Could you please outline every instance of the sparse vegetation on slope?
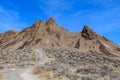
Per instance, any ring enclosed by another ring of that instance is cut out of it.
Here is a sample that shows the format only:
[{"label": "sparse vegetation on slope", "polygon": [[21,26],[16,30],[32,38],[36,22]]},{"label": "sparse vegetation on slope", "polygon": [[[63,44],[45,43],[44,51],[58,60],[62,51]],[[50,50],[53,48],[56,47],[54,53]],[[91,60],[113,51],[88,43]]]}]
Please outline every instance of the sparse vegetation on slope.
[{"label": "sparse vegetation on slope", "polygon": [[[44,49],[46,55],[50,54],[53,58],[54,57],[56,62],[53,64],[47,63],[43,66],[45,67],[49,67],[50,71],[54,73],[50,73],[52,74],[52,77],[48,77],[52,80],[54,79],[52,78],[58,79],[59,77],[63,77],[65,78],[66,76],[67,80],[108,80],[112,79],[115,74],[116,78],[120,78],[116,75],[119,75],[120,72],[119,67],[120,69],[120,59],[118,58],[112,58],[102,54],[91,53],[91,52],[86,53],[78,52],[70,50],[64,49]],[[42,69],[39,67],[34,69],[35,70],[36,70],[34,73],[38,71],[38,74],[41,74],[41,72],[46,73],[46,70]],[[119,73],[113,74],[114,71],[115,73],[115,71],[119,72]]]},{"label": "sparse vegetation on slope", "polygon": [[0,68],[5,68],[3,67],[12,68],[22,68],[23,66],[23,68],[27,66],[32,66],[36,64],[37,61],[38,63],[39,59],[32,50],[28,49],[30,50],[14,50],[12,51],[4,50],[0,52]]}]

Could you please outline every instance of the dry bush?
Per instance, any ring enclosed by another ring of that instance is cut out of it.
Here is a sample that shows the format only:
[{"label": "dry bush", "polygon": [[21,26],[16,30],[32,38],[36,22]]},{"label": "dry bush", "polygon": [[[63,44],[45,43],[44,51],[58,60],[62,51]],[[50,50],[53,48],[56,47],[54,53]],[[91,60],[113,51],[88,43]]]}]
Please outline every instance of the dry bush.
[{"label": "dry bush", "polygon": [[0,74],[0,80],[4,79],[3,78],[2,74]]},{"label": "dry bush", "polygon": [[66,77],[62,76],[59,77],[50,79],[53,80],[70,80]]},{"label": "dry bush", "polygon": [[33,74],[37,75],[39,77],[50,78],[52,75],[52,71],[49,67],[37,66],[37,67],[33,69]]}]

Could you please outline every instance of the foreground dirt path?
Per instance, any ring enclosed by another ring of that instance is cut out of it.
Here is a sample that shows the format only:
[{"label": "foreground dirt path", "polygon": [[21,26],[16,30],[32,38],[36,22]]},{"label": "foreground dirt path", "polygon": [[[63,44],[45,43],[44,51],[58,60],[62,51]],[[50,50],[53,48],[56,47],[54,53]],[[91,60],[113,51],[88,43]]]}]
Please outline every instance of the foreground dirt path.
[{"label": "foreground dirt path", "polygon": [[36,76],[32,74],[32,69],[27,69],[19,76],[22,77],[23,80],[42,80],[36,77]]},{"label": "foreground dirt path", "polygon": [[[17,69],[5,69],[2,71],[3,79],[4,80],[42,80],[40,79],[36,76],[32,74],[32,72],[33,68],[31,66],[31,68]],[[41,64],[44,65],[47,61],[45,58],[47,57],[43,54],[42,50],[35,49],[34,52],[35,50],[36,57],[37,55],[40,59],[39,63],[37,64]]]},{"label": "foreground dirt path", "polygon": [[35,54],[38,58],[39,56],[39,60],[40,59],[38,64],[43,65],[47,62],[49,61],[47,60],[46,56],[42,50],[38,49],[34,49]]},{"label": "foreground dirt path", "polygon": [[21,79],[23,78],[20,76],[22,72],[23,74],[24,70],[25,69],[5,69],[3,72],[3,80],[23,80],[25,79]]},{"label": "foreground dirt path", "polygon": [[3,80],[42,80],[36,77],[36,76],[32,74],[32,68],[28,68],[30,69],[6,69],[2,72],[3,74]]}]

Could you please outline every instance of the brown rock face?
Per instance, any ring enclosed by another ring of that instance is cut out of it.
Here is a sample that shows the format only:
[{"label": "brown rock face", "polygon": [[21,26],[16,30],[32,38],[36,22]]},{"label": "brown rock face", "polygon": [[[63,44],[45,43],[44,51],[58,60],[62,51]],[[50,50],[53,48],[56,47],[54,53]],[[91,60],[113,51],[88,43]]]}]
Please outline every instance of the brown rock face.
[{"label": "brown rock face", "polygon": [[82,29],[81,35],[86,39],[92,40],[98,38],[100,36],[93,31],[87,26],[84,26],[83,31]]},{"label": "brown rock face", "polygon": [[14,39],[19,32],[17,31],[10,30],[4,33],[0,34],[0,44],[2,44],[11,40],[12,39]]},{"label": "brown rock face", "polygon": [[38,25],[39,27],[42,22],[43,21],[39,20],[37,21],[32,25],[35,26],[37,27]]},{"label": "brown rock face", "polygon": [[50,17],[52,18],[49,18],[46,22],[47,25],[54,25],[55,23],[55,22],[54,18]]},{"label": "brown rock face", "polygon": [[69,32],[62,27],[57,25],[55,22],[56,21],[52,18],[51,18],[44,22],[40,20],[36,21],[33,25],[23,30],[18,32],[19,31],[10,31],[0,34],[0,49],[11,49],[15,50],[17,49],[34,48],[46,48],[46,47],[50,48],[54,47],[61,48],[67,48],[79,50],[82,52],[88,52],[90,51],[98,53],[103,53],[107,55],[111,55],[120,56],[120,47],[116,45],[104,37],[103,37],[99,35],[88,27],[89,26],[84,26],[83,30],[81,32],[77,32],[73,33]]}]

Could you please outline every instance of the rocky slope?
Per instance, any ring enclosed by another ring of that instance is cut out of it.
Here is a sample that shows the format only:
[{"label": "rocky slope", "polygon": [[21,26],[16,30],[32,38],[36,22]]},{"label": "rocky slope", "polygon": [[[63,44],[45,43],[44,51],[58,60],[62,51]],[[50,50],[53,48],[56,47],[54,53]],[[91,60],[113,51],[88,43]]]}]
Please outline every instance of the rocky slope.
[{"label": "rocky slope", "polygon": [[84,53],[79,51],[66,49],[55,49],[49,48],[51,49],[43,49],[44,53],[48,59],[45,63],[37,66],[33,69],[33,73],[39,77],[40,79],[45,80],[120,80],[120,59],[118,58],[109,57],[104,54],[98,54],[91,52]]},{"label": "rocky slope", "polygon": [[34,48],[38,47],[37,48],[56,47],[68,48],[80,50],[82,52],[87,52],[91,51],[96,52],[100,54],[105,54],[111,56],[120,56],[120,47],[110,41],[104,37],[99,35],[88,27],[89,26],[84,26],[83,30],[80,32],[76,32],[72,33],[64,29],[63,27],[59,26],[56,24],[54,19],[53,18],[49,18],[48,20],[44,22],[39,20],[40,21],[37,21],[31,26],[21,31],[8,31],[4,33],[0,34],[0,49],[6,49],[10,50],[10,49],[14,50],[19,49]]}]

